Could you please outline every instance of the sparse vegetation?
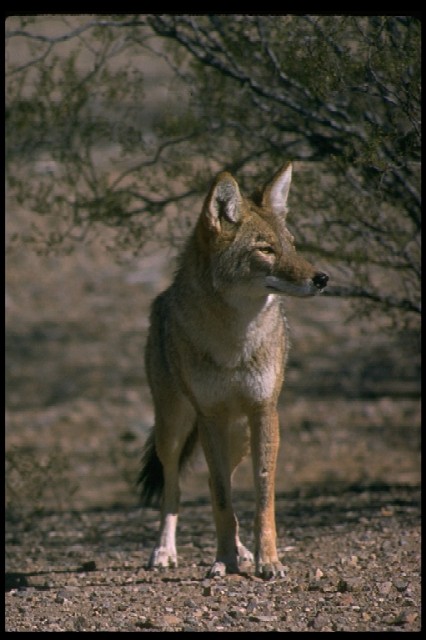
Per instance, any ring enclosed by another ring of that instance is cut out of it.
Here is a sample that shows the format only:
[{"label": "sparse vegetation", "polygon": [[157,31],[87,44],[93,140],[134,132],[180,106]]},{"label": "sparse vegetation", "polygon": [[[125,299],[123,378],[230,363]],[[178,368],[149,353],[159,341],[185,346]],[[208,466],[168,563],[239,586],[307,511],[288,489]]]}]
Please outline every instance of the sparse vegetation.
[{"label": "sparse vegetation", "polygon": [[[252,188],[252,175],[267,174],[284,159],[299,161],[292,199],[292,219],[300,248],[318,254],[318,244],[332,278],[327,294],[349,297],[358,302],[354,311],[366,314],[379,311],[400,324],[413,323],[420,312],[420,22],[412,16],[376,16],[122,15],[109,17],[59,16],[46,31],[42,17],[9,18],[7,26],[7,133],[9,193],[14,201],[45,218],[43,225],[35,219],[24,240],[40,251],[71,250],[74,244],[96,235],[100,224],[113,228],[117,252],[140,251],[154,238],[179,245],[199,211],[201,199],[214,172],[223,168],[236,172],[245,190]],[[154,66],[160,64],[168,79],[158,86],[156,76],[149,76],[149,58]]]}]

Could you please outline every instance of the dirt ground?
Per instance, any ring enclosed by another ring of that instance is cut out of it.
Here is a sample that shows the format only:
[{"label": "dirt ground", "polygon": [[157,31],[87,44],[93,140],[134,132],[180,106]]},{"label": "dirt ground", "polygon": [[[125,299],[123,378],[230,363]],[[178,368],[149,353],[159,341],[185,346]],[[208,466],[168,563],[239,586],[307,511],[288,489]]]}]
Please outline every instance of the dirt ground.
[{"label": "dirt ground", "polygon": [[[101,232],[97,244],[79,247],[73,255],[41,258],[16,245],[7,254],[6,343],[6,631],[419,631],[421,624],[420,595],[420,361],[416,334],[404,337],[373,331],[362,333],[356,320],[346,324],[348,303],[328,298],[287,301],[293,345],[280,406],[282,438],[277,485],[277,520],[280,554],[287,569],[287,578],[265,582],[248,573],[207,580],[205,574],[215,554],[214,528],[208,496],[206,470],[201,456],[185,481],[178,536],[179,568],[162,572],[145,569],[158,527],[158,512],[139,508],[135,486],[141,447],[154,418],[142,363],[150,300],[168,283],[174,263],[167,251],[155,251],[119,265],[104,248],[105,240]],[[244,543],[251,547],[253,508],[250,465],[244,463],[236,478],[235,502]],[[26,216],[10,210],[7,234],[28,223]]]}]

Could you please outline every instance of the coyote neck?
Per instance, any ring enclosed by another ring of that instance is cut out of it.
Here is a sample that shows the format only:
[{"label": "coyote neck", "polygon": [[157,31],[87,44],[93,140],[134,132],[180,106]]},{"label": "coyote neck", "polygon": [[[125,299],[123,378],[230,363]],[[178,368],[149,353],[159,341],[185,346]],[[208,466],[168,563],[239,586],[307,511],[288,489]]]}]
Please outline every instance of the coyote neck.
[{"label": "coyote neck", "polygon": [[[172,286],[174,297],[175,320],[181,332],[185,334],[201,357],[209,356],[210,360],[228,368],[238,367],[256,358],[256,353],[265,350],[271,354],[277,350],[283,355],[286,350],[286,322],[280,299],[274,294],[268,294],[262,297],[246,297],[235,295],[227,296],[214,287],[212,277],[207,268],[200,272],[200,265],[192,263],[179,270]],[[190,269],[197,269],[197,277],[193,277]]]}]

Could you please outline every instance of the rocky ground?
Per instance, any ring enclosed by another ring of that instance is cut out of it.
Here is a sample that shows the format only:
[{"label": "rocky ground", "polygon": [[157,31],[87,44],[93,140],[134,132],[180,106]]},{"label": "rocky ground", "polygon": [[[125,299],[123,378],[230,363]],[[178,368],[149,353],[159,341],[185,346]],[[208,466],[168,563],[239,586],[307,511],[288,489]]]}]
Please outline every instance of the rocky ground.
[{"label": "rocky ground", "polygon": [[[420,629],[420,494],[417,486],[376,482],[343,486],[314,487],[277,493],[277,511],[279,550],[287,571],[286,579],[265,582],[255,577],[250,569],[244,574],[212,579],[205,579],[207,569],[214,556],[215,541],[210,506],[206,495],[184,501],[178,537],[180,567],[175,570],[152,572],[145,569],[158,524],[158,514],[124,501],[108,505],[108,483],[98,485],[101,506],[85,506],[83,501],[70,498],[71,507],[9,511],[7,523],[6,626],[7,631],[254,631],[258,630],[301,631],[411,631]],[[253,506],[250,491],[239,491],[235,499],[246,543],[252,543],[250,528]],[[65,480],[63,468],[57,473],[62,492],[75,490]],[[103,460],[104,477],[117,470],[107,458]]]},{"label": "rocky ground", "polygon": [[[214,553],[214,535],[208,502],[199,498],[183,505],[179,542],[181,566],[174,571],[152,572],[144,569],[158,516],[150,512],[142,515],[138,508],[120,506],[45,513],[25,522],[9,523],[8,551],[10,571],[6,579],[6,630],[12,631],[415,631],[420,629],[420,579],[419,492],[411,487],[375,485],[367,487],[356,486],[337,493],[283,493],[278,496],[278,529],[281,542],[280,550],[287,569],[287,578],[265,582],[250,573],[206,580],[205,573]],[[252,509],[251,498],[245,493],[236,501],[246,529]]]},{"label": "rocky ground", "polygon": [[[277,486],[277,519],[280,555],[287,569],[287,578],[263,582],[251,572],[212,579],[204,577],[214,556],[215,542],[205,467],[200,457],[185,482],[178,538],[179,568],[156,573],[145,569],[158,527],[158,512],[139,508],[135,486],[141,448],[153,418],[142,358],[150,300],[169,280],[172,267],[169,254],[157,252],[119,264],[100,246],[81,246],[74,255],[42,258],[17,245],[8,250],[6,326],[6,631],[419,631],[421,624],[420,577],[420,461],[419,355],[415,335],[398,336],[377,331],[361,332],[356,321],[344,323],[349,311],[345,302],[327,298],[287,302],[293,341],[286,386],[280,404],[282,439]],[[244,543],[252,547],[253,504],[249,463],[237,473],[235,502]],[[8,223],[10,232],[26,223],[17,215]]]}]

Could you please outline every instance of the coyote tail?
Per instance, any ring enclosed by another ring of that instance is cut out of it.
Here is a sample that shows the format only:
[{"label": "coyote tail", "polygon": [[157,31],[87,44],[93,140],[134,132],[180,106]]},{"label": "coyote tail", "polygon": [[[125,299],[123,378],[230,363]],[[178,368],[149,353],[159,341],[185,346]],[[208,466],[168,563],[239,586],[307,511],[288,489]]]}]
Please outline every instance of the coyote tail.
[{"label": "coyote tail", "polygon": [[[141,462],[141,469],[138,478],[137,483],[140,488],[140,497],[142,506],[147,507],[159,507],[164,487],[164,477],[163,466],[157,454],[155,443],[155,436],[153,428],[145,443],[143,450]],[[198,431],[195,423],[193,427],[188,435],[179,458],[179,473],[183,472],[193,453],[198,440]]]}]

